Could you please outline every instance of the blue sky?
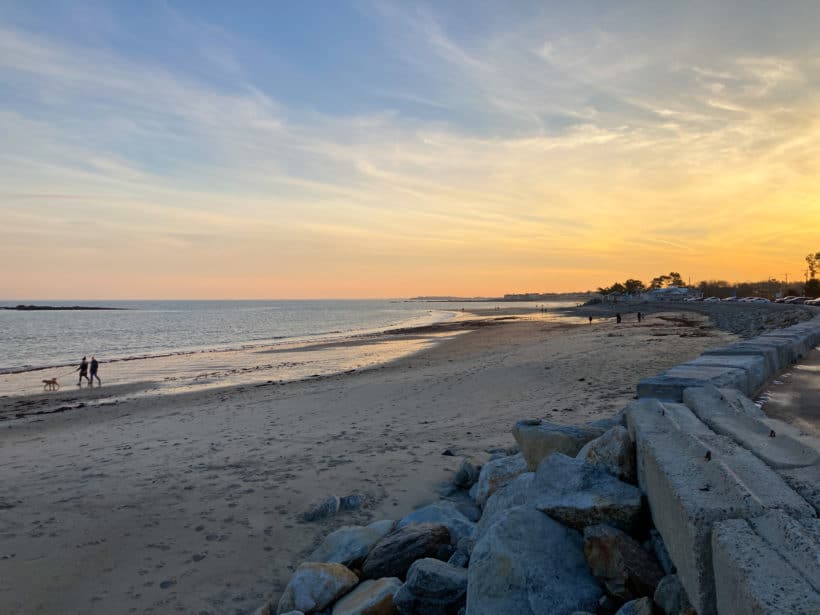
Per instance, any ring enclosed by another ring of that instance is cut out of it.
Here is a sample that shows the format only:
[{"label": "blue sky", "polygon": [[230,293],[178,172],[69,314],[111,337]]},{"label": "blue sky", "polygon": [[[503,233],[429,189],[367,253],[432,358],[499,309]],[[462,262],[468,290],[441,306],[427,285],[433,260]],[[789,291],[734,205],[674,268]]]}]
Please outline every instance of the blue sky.
[{"label": "blue sky", "polygon": [[[816,2],[575,2],[74,2],[0,2],[0,216],[0,259],[21,265],[0,277],[6,296],[226,296],[387,296],[444,293],[487,294],[528,290],[592,288],[626,275],[651,277],[669,269],[684,270],[694,277],[764,278],[784,270],[798,275],[801,254],[817,249],[818,88],[820,79],[819,6]],[[72,273],[90,262],[104,263],[97,278],[77,282]],[[56,279],[48,289],[37,286],[44,275]]]}]

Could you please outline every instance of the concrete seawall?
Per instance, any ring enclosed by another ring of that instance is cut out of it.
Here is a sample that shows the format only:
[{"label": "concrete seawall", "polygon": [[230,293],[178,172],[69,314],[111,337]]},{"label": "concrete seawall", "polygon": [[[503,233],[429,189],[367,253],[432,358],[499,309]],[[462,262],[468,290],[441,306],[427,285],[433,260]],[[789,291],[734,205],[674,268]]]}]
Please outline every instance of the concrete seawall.
[{"label": "concrete seawall", "polygon": [[820,442],[779,421],[767,417],[751,400],[777,374],[808,355],[820,342],[820,317],[716,349],[638,383],[638,399],[626,408],[627,425],[636,445],[639,485],[648,498],[654,524],[662,536],[690,600],[700,615],[751,613],[820,613]]}]

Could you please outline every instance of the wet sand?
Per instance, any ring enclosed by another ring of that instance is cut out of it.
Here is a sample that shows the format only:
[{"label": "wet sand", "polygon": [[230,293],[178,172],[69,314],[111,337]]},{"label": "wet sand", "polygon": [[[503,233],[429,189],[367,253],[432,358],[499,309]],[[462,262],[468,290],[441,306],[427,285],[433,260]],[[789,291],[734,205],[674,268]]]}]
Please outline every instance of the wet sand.
[{"label": "wet sand", "polygon": [[[513,444],[509,430],[515,419],[538,416],[572,424],[611,415],[631,400],[638,380],[735,338],[711,327],[702,315],[656,314],[642,324],[605,321],[590,325],[563,325],[536,318],[480,327],[388,364],[349,373],[281,384],[265,382],[168,395],[139,396],[96,407],[91,403],[56,413],[13,418],[21,403],[38,397],[0,399],[0,480],[0,613],[247,613],[282,590],[293,568],[327,532],[338,526],[382,518],[398,518],[437,497],[435,488],[457,468],[459,457]],[[356,492],[371,496],[367,507],[322,523],[303,523],[299,515],[331,493],[341,496]],[[74,406],[85,402],[73,391],[68,392]],[[455,457],[441,455],[450,448]]]}]

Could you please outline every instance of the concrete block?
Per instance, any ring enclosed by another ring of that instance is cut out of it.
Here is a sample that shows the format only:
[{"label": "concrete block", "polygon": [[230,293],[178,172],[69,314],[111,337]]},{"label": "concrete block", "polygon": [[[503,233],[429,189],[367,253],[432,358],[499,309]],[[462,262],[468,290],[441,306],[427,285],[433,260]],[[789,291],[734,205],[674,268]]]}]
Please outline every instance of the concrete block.
[{"label": "concrete block", "polygon": [[813,344],[811,344],[806,335],[801,334],[798,332],[788,333],[783,330],[779,330],[772,332],[763,334],[753,339],[757,342],[766,342],[772,340],[785,341],[791,346],[795,361],[806,357],[813,348]]},{"label": "concrete block", "polygon": [[[783,515],[757,520],[732,519],[716,523],[711,540],[715,582],[716,612],[720,615],[742,613],[752,615],[781,615],[787,613],[820,613],[820,594],[817,589],[816,578],[807,578],[803,573],[816,573],[818,569],[817,554],[820,549],[816,533],[809,525],[804,526]],[[785,524],[780,532],[775,526],[779,523]],[[789,548],[794,549],[794,553],[788,553]]]},{"label": "concrete block", "polygon": [[814,508],[817,515],[820,515],[820,463],[809,467],[778,470],[778,473],[784,481],[788,485],[803,498]]},{"label": "concrete block", "polygon": [[737,411],[715,387],[699,387],[685,390],[683,396],[684,402],[700,420],[716,433],[730,438],[750,451],[772,468],[785,469],[810,466],[820,462],[820,452],[785,433],[775,433],[775,437],[771,437],[772,430],[764,421]]},{"label": "concrete block", "polygon": [[641,380],[638,385],[637,390],[639,398],[648,397],[680,402],[684,389],[709,384],[719,387],[727,387],[739,389],[746,394],[751,394],[751,387],[747,372],[742,369],[716,366],[683,364],[671,368],[657,375]]},{"label": "concrete block", "polygon": [[756,356],[764,358],[770,375],[777,373],[791,364],[791,350],[787,343],[778,344],[776,343],[757,343],[752,340],[740,342],[719,348],[709,349],[703,352],[702,356],[716,355],[727,356],[725,355],[740,356]]},{"label": "concrete block", "polygon": [[701,356],[683,365],[704,365],[742,369],[746,372],[750,389],[749,395],[752,396],[764,386],[768,381],[772,374],[769,370],[765,358],[758,356],[746,356],[713,354],[709,355]]},{"label": "concrete block", "polygon": [[[656,400],[640,400],[627,407],[627,422],[636,442],[639,484],[647,496],[655,525],[662,536],[682,582],[694,606],[701,615],[715,614],[715,597],[712,570],[711,533],[713,524],[720,520],[760,516],[768,510],[780,508],[798,517],[812,517],[815,511],[775,473],[752,454],[738,446],[728,438],[714,434],[677,404],[665,404]],[[688,426],[686,431],[674,428],[673,417],[677,417],[679,425]],[[674,413],[669,412],[669,406],[674,407]]]}]

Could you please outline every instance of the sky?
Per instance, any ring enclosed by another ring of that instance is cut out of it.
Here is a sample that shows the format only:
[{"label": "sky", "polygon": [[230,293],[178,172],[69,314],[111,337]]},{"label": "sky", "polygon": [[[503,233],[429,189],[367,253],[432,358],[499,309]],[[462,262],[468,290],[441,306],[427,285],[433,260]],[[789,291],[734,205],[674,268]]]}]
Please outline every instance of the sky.
[{"label": "sky", "polygon": [[210,0],[111,2],[0,0],[0,299],[337,298],[433,295],[489,296],[507,293],[587,290],[631,277],[645,280],[675,270],[687,280],[803,278],[803,256],[820,248],[820,3],[813,1],[563,2],[484,1],[388,2],[379,0],[279,2]]}]

